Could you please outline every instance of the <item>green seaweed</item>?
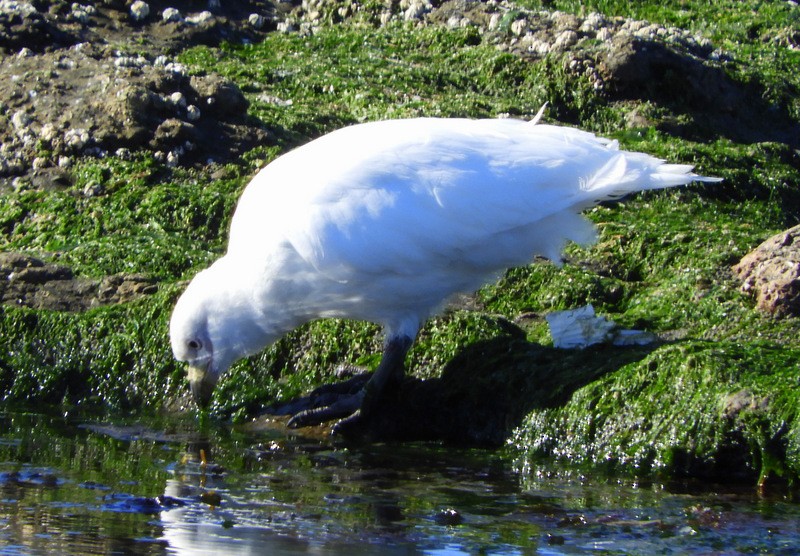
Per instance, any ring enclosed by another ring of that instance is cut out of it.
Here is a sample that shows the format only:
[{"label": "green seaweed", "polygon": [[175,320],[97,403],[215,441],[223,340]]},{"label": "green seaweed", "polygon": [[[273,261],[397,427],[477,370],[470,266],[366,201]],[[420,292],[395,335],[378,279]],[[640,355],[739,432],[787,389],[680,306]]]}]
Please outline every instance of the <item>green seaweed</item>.
[{"label": "green seaweed", "polygon": [[[79,160],[72,185],[62,189],[9,191],[0,195],[0,250],[30,253],[69,265],[78,275],[98,277],[117,272],[145,273],[161,280],[159,293],[133,303],[72,314],[0,307],[0,392],[6,402],[73,404],[119,409],[171,407],[186,394],[181,366],[172,361],[167,336],[168,313],[184,282],[223,252],[228,221],[248,176],[282,152],[333,129],[359,121],[416,116],[531,117],[548,101],[547,119],[576,125],[615,137],[624,148],[639,150],[676,162],[695,164],[698,172],[723,177],[725,181],[633,196],[587,212],[598,228],[599,242],[591,247],[568,246],[563,267],[541,262],[508,271],[499,281],[478,291],[472,311],[452,311],[427,323],[408,360],[411,374],[421,379],[441,378],[457,398],[501,391],[522,422],[512,438],[521,458],[555,456],[644,472],[722,476],[729,472],[764,483],[777,476],[794,482],[800,470],[797,409],[798,318],[775,319],[759,314],[730,273],[730,266],[767,237],[800,221],[800,174],[795,150],[779,142],[739,143],[726,139],[691,140],[671,135],[659,122],[686,116],[680,95],[667,106],[650,99],[617,101],[569,71],[557,55],[534,62],[503,51],[476,30],[394,23],[380,28],[366,6],[362,18],[350,23],[331,11],[326,24],[310,35],[271,33],[260,44],[193,47],[179,56],[195,73],[216,72],[236,82],[249,99],[251,115],[272,130],[273,142],[245,154],[239,162],[210,171],[169,169],[148,156]],[[703,32],[731,57],[721,65],[730,78],[799,119],[797,52],[784,47],[799,12],[779,3],[727,2],[578,3],[565,1],[544,4],[575,12],[594,10],[663,22]],[[327,320],[307,324],[262,353],[237,364],[219,385],[213,411],[241,420],[273,401],[293,397],[332,379],[338,363],[375,366],[381,343],[379,329],[369,324]],[[668,341],[646,349],[570,352],[552,349],[543,314],[588,303],[620,325],[656,332]],[[633,129],[624,122],[633,109],[646,113],[653,125]],[[736,395],[753,403],[733,412],[730,404]],[[508,333],[518,324],[526,337]],[[84,193],[99,183],[101,194]]]},{"label": "green seaweed", "polygon": [[0,335],[3,339],[3,349],[0,357],[0,384],[5,402],[30,402],[101,407],[108,410],[127,410],[144,406],[157,407],[176,398],[179,390],[184,388],[183,371],[172,360],[169,345],[166,340],[167,320],[176,296],[176,287],[167,287],[147,300],[116,306],[98,308],[82,313],[44,311],[0,305]]},{"label": "green seaweed", "polygon": [[776,473],[794,481],[800,469],[797,451],[799,438],[794,429],[798,414],[798,350],[761,345],[691,340],[665,345],[641,360],[625,366],[578,390],[567,403],[557,407],[531,413],[510,442],[523,450],[529,457],[556,455],[577,463],[589,463],[642,473],[653,472],[732,479],[763,480]]}]

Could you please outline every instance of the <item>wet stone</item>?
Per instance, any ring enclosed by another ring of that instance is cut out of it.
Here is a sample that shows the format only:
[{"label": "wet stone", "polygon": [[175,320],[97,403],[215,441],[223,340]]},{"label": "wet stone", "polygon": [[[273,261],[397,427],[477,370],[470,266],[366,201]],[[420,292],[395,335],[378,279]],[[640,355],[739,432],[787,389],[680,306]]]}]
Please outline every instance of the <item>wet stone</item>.
[{"label": "wet stone", "polygon": [[40,259],[25,254],[9,252],[0,254],[0,300],[3,304],[40,309],[74,312],[82,311],[95,306],[128,302],[156,292],[158,288],[156,280],[140,274],[120,274],[109,276],[100,280],[76,277],[70,268],[62,265],[47,263]]}]

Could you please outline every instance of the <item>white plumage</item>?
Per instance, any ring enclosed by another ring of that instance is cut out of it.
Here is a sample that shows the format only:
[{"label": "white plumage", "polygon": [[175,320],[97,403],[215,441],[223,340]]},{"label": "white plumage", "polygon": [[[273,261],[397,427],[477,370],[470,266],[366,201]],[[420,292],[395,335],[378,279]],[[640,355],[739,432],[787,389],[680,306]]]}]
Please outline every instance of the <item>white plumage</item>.
[{"label": "white plumage", "polygon": [[[687,165],[669,164],[645,154],[618,150],[617,143],[576,129],[513,120],[413,119],[367,123],[338,130],[280,157],[262,170],[245,189],[233,217],[227,254],[197,276],[176,305],[171,324],[171,341],[176,358],[190,362],[190,379],[197,399],[206,401],[220,374],[236,359],[256,352],[297,326],[315,318],[338,317],[372,321],[384,325],[388,347],[395,339],[406,338],[398,349],[404,354],[422,324],[453,293],[475,290],[509,267],[526,263],[538,254],[557,261],[567,240],[585,244],[594,241],[594,227],[579,212],[602,201],[637,191],[717,179],[696,176]],[[397,370],[381,371],[381,367],[399,364],[384,361],[376,374],[397,375]]]}]

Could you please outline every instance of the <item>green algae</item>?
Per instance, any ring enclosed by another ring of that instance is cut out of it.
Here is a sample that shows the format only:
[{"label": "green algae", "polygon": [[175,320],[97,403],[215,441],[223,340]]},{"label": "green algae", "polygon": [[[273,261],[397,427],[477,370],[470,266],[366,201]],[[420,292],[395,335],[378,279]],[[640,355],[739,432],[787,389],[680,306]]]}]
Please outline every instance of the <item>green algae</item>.
[{"label": "green algae", "polygon": [[[147,156],[80,161],[72,185],[58,190],[4,192],[0,197],[0,249],[28,252],[70,265],[79,275],[96,277],[118,272],[142,272],[161,279],[161,293],[125,306],[101,308],[79,314],[50,313],[6,306],[0,309],[0,390],[5,400],[106,406],[112,409],[170,405],[185,392],[181,367],[171,360],[166,330],[169,313],[183,282],[223,252],[228,221],[247,176],[285,150],[335,128],[365,120],[414,116],[529,117],[548,101],[547,117],[614,136],[626,148],[645,151],[672,161],[696,164],[699,173],[721,176],[725,182],[643,194],[589,211],[600,232],[596,247],[569,246],[563,268],[544,262],[513,270],[477,294],[476,311],[456,311],[427,323],[408,360],[411,373],[419,379],[441,379],[451,392],[448,404],[491,394],[504,397],[510,424],[519,424],[512,441],[522,454],[555,456],[624,468],[682,474],[794,477],[800,472],[796,389],[799,320],[775,320],[759,315],[728,272],[729,266],[767,237],[800,221],[800,177],[796,153],[787,145],[771,142],[744,144],[722,139],[689,141],[657,128],[672,110],[649,99],[618,102],[594,90],[588,81],[567,71],[558,56],[533,63],[497,48],[474,30],[394,24],[380,28],[373,24],[324,26],[311,36],[271,33],[261,44],[193,48],[180,55],[193,72],[217,72],[238,83],[251,103],[251,114],[272,130],[272,141],[213,174],[167,168]],[[213,410],[240,420],[277,399],[288,399],[332,379],[338,363],[375,366],[382,339],[376,326],[361,323],[322,320],[303,327],[264,352],[235,366],[219,385]],[[797,117],[797,72],[788,72],[797,55],[758,38],[791,25],[786,10],[776,8],[779,20],[733,6],[713,23],[669,3],[630,10],[610,1],[595,6],[606,13],[645,17],[702,31],[733,53],[734,61],[724,67],[733,80],[759,87],[766,99]],[[541,315],[588,303],[625,327],[648,329],[674,341],[654,348],[566,353],[553,349]],[[648,112],[654,126],[627,129],[624,116],[635,108]],[[726,405],[738,396],[754,403],[732,413]],[[85,195],[83,190],[101,183],[102,195]]]},{"label": "green algae", "polygon": [[800,470],[797,449],[798,375],[798,350],[723,342],[708,342],[692,340],[662,346],[641,360],[625,366],[580,389],[564,405],[531,413],[510,442],[523,449],[528,456],[545,455],[566,458],[577,463],[589,463],[645,473],[652,471],[727,479],[763,480],[773,474],[794,480]]},{"label": "green algae", "polygon": [[0,335],[3,339],[3,349],[0,355],[0,384],[4,403],[32,402],[53,405],[94,407],[109,410],[128,410],[144,406],[157,407],[175,398],[184,387],[183,370],[171,360],[171,352],[166,338],[167,320],[176,296],[176,288],[170,287],[146,300],[110,307],[103,307],[80,313],[44,311],[0,305]]},{"label": "green algae", "polygon": [[[175,280],[186,272],[208,264],[222,249],[229,219],[244,183],[232,168],[230,178],[208,181],[208,177],[181,170],[169,170],[145,155],[129,162],[111,157],[99,160],[88,159],[79,162],[73,174],[75,180],[66,187],[46,190],[5,191],[0,197],[0,246],[5,251],[32,252],[68,265],[79,275],[102,276],[122,272],[140,272],[154,277]],[[90,187],[100,187],[97,194],[84,193]]]}]

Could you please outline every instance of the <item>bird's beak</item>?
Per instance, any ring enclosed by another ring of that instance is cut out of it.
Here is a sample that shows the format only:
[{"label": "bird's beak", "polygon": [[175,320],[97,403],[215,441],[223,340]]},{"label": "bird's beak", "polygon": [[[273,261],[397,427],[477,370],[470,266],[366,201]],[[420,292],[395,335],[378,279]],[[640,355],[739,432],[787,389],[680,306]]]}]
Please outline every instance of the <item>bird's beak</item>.
[{"label": "bird's beak", "polygon": [[201,408],[206,408],[209,404],[215,387],[217,382],[217,378],[214,374],[209,372],[208,366],[194,366],[190,365],[188,371],[188,378],[190,385],[192,396],[196,404]]}]

